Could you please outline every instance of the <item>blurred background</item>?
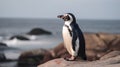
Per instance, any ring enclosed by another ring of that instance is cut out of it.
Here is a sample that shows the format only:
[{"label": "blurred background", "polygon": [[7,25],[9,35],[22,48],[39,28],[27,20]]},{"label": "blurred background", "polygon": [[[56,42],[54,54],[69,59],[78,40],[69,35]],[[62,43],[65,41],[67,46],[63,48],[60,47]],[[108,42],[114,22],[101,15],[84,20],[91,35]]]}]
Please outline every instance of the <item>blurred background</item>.
[{"label": "blurred background", "polygon": [[74,13],[78,20],[79,19],[99,19],[103,20],[103,19],[107,20],[105,19],[112,20],[119,20],[120,18],[120,12],[119,14],[120,10],[119,6],[120,1],[118,0],[73,0],[75,1],[71,0],[49,0],[51,1],[45,0],[24,0],[26,1],[22,0],[1,0],[0,3],[0,17],[3,18],[45,18],[56,19],[56,15],[65,13],[69,12]]},{"label": "blurred background", "polygon": [[[49,49],[54,47],[58,44],[63,41],[62,38],[62,27],[64,23],[63,21],[57,18],[57,15],[67,13],[72,13],[76,16],[77,22],[82,30],[83,32],[94,33],[104,32],[105,33],[112,33],[116,34],[120,33],[120,0],[0,0],[0,67],[17,67],[16,65],[17,61],[16,61],[22,52],[27,51],[25,50],[30,50],[42,48]],[[15,60],[13,61],[7,61],[9,60]]]}]

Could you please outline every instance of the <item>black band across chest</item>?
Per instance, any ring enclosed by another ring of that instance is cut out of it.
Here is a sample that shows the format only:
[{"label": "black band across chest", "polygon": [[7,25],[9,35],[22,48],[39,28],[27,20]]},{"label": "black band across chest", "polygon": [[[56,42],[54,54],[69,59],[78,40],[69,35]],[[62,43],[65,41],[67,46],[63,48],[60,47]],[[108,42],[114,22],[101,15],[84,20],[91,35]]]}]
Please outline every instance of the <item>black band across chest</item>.
[{"label": "black band across chest", "polygon": [[72,37],[72,31],[70,29],[68,25],[65,25],[67,28],[69,32],[71,37]]}]

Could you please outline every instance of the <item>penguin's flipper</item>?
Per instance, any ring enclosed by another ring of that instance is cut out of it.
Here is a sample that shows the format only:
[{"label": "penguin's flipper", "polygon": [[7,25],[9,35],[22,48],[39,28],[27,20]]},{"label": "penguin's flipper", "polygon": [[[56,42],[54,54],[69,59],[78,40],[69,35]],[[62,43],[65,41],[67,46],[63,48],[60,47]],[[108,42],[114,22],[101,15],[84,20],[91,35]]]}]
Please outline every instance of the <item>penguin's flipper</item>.
[{"label": "penguin's flipper", "polygon": [[77,38],[77,34],[75,30],[74,29],[73,27],[72,34],[72,48],[75,52],[76,42]]}]

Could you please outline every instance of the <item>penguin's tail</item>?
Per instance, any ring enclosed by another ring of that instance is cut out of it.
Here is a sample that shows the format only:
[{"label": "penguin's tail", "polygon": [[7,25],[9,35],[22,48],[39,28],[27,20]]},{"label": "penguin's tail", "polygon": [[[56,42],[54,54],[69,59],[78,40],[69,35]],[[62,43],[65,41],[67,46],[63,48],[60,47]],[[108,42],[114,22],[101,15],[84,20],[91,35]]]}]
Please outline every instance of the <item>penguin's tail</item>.
[{"label": "penguin's tail", "polygon": [[84,60],[87,60],[86,54],[81,54],[83,55],[79,55],[77,56]]},{"label": "penguin's tail", "polygon": [[79,57],[84,60],[88,60],[87,59],[86,53],[84,48],[81,49],[81,47],[78,52],[80,53],[78,53],[78,57]]}]

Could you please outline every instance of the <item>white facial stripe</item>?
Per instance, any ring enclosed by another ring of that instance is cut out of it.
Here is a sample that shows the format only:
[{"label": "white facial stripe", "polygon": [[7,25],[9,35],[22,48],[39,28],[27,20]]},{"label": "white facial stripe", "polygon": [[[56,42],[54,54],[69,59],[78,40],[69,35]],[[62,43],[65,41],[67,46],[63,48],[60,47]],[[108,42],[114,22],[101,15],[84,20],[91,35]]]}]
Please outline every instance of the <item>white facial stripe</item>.
[{"label": "white facial stripe", "polygon": [[72,16],[70,15],[68,15],[70,18],[69,22],[72,22],[73,20]]},{"label": "white facial stripe", "polygon": [[68,14],[64,14],[64,16],[68,16]]},{"label": "white facial stripe", "polygon": [[66,21],[65,20],[65,24],[69,26],[72,22],[73,20],[72,16],[68,14],[64,14],[64,16],[69,16],[70,18],[70,20]]}]

